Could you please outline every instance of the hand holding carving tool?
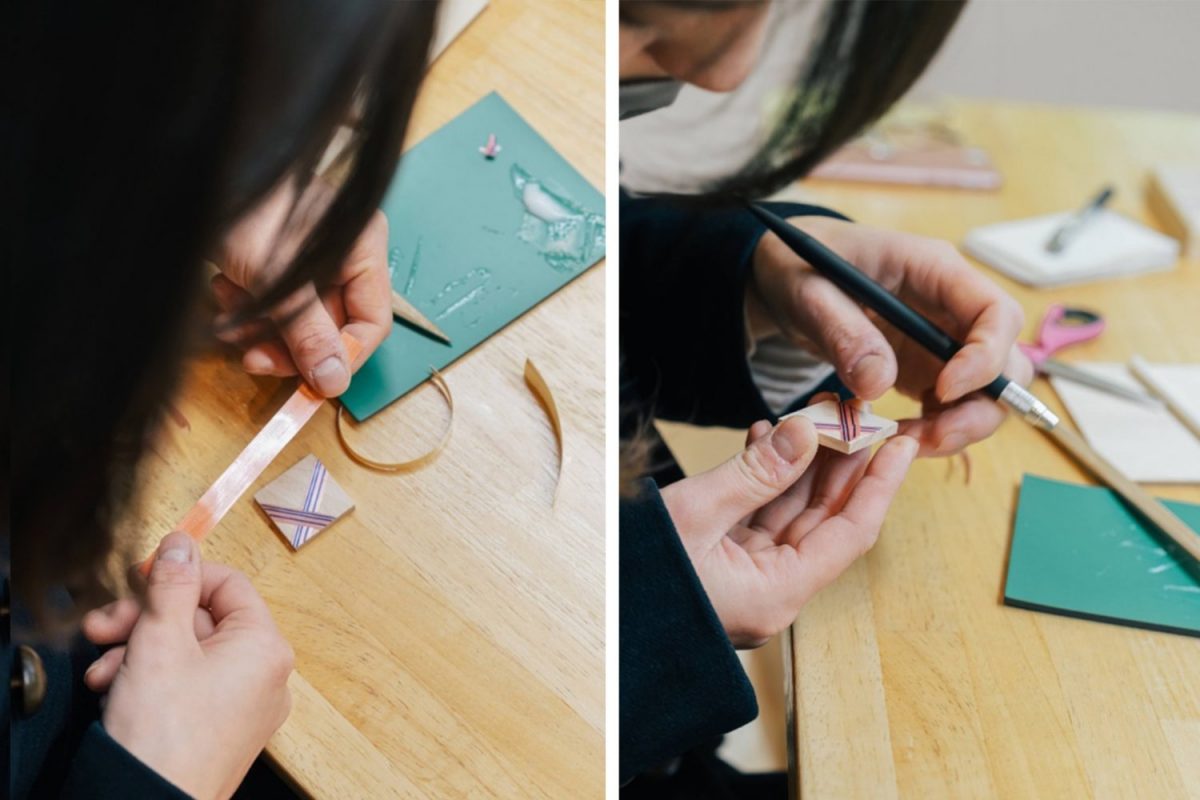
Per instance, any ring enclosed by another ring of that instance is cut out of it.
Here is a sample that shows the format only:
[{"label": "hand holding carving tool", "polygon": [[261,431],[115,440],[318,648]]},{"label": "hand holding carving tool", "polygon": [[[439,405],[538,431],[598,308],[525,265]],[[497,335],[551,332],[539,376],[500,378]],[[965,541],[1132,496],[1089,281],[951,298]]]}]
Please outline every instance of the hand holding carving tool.
[{"label": "hand holding carving tool", "polygon": [[[871,309],[938,358],[946,362],[961,349],[962,345],[857,268],[814,238],[760,205],[750,204],[749,209],[794,252],[854,300]],[[1044,432],[1083,466],[1113,489],[1183,550],[1200,560],[1200,536],[1169,510],[1099,455],[1042,402],[1026,389],[1002,374],[984,388],[984,392],[1018,412],[1023,419]]]}]

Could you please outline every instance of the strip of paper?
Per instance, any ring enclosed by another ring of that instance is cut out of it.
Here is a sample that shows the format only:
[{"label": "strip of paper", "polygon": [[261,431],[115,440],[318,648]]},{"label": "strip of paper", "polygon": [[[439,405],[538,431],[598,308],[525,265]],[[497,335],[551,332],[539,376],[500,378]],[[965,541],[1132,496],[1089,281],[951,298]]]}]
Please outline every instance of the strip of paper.
[{"label": "strip of paper", "polygon": [[[292,395],[172,530],[185,532],[198,542],[206,536],[323,404],[326,400],[302,381]],[[347,333],[342,333],[342,341],[349,359],[352,363],[361,352],[363,345]],[[153,562],[153,554],[138,567],[143,575],[147,574]]]},{"label": "strip of paper", "polygon": [[524,378],[531,391],[540,402],[544,409],[549,419],[554,432],[558,448],[558,470],[556,475],[554,491],[554,502],[556,502],[565,456],[560,416],[551,389],[540,372],[531,360],[527,359],[524,371]]},{"label": "strip of paper", "polygon": [[432,463],[448,443],[453,427],[454,402],[448,385],[436,368],[430,367],[431,373],[430,382],[443,395],[450,411],[450,418],[440,439],[431,450],[418,458],[399,462],[382,462],[369,457],[354,448],[349,441],[344,430],[343,419],[345,406],[339,406],[336,418],[336,431],[343,448],[352,459],[366,467],[383,472],[403,472],[416,470]]}]

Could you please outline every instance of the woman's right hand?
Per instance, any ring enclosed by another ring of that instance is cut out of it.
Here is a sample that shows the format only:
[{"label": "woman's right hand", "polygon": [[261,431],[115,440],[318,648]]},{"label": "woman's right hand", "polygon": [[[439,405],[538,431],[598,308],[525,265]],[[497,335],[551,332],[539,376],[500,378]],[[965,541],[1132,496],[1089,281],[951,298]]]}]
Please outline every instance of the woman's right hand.
[{"label": "woman's right hand", "polygon": [[872,459],[867,449],[848,456],[817,448],[816,430],[807,418],[791,417],[773,428],[764,420],[750,428],[744,451],[710,471],[673,483],[662,490],[663,500],[709,599],[735,647],[758,647],[791,623],[812,595],[837,577],[875,544],[885,515],[919,448],[916,439],[898,435],[881,446]]},{"label": "woman's right hand", "polygon": [[[220,338],[245,350],[241,364],[251,374],[285,376],[299,374],[313,388],[326,397],[337,397],[347,389],[351,376],[389,335],[392,329],[391,288],[388,270],[388,222],[383,212],[376,210],[321,294],[310,282],[259,319],[228,329],[225,325],[273,284],[298,253],[304,241],[337,194],[333,187],[322,180],[313,180],[297,200],[293,183],[288,181],[247,214],[227,233],[215,258],[221,271],[211,281],[214,297],[225,313],[216,320]],[[341,335],[346,332],[364,346],[353,362],[348,361]]]},{"label": "woman's right hand", "polygon": [[83,620],[84,634],[96,644],[116,644],[90,667],[84,679],[91,690],[108,693],[101,720],[108,734],[137,758],[187,794],[203,799],[231,797],[270,737],[285,721],[291,704],[287,681],[293,667],[293,652],[276,627],[262,598],[243,574],[222,565],[202,563],[198,546],[188,535],[176,531],[160,542],[142,603],[126,598],[89,614]]},{"label": "woman's right hand", "polygon": [[796,346],[810,350],[832,363],[845,386],[858,396],[871,401],[892,387],[922,403],[920,415],[899,421],[900,432],[921,441],[924,456],[949,456],[993,434],[1008,416],[1004,406],[980,391],[1001,373],[1026,386],[1034,376],[1033,365],[1015,344],[1023,324],[1022,307],[946,242],[861,225],[829,217],[792,217],[790,221],[848,260],[965,345],[947,362],[942,362],[876,314],[859,306],[770,232],[760,240],[754,255],[754,278],[747,293],[747,314],[755,338],[780,333]]}]

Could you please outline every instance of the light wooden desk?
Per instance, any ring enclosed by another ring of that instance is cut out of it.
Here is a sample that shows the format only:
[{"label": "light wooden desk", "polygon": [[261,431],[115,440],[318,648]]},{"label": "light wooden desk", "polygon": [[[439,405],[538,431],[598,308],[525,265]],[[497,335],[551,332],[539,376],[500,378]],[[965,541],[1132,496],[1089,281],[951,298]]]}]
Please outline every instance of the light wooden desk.
[{"label": "light wooden desk", "polygon": [[[457,797],[600,797],[604,789],[604,278],[602,265],[587,273],[446,371],[457,404],[452,441],[435,464],[410,475],[369,473],[346,457],[335,438],[333,407],[324,407],[204,543],[205,556],[247,571],[297,653],[293,712],[267,750],[293,781],[316,798]],[[414,143],[495,88],[594,185],[604,186],[603,3],[493,0],[490,6],[431,68],[408,142]],[[278,407],[293,383],[248,377],[224,358],[207,355],[192,366],[177,403],[191,430],[171,426],[147,466],[144,504],[132,526],[149,546],[171,527]],[[351,515],[297,553],[291,553],[254,505],[249,495],[310,451],[318,455],[358,505]],[[446,412],[436,392],[427,386],[370,421],[372,451],[400,457],[417,454],[433,441]],[[526,355],[535,360],[554,390],[564,423],[566,462],[556,507],[551,507],[557,450],[547,419],[521,378]]]},{"label": "light wooden desk", "polygon": [[[805,798],[969,798],[1200,797],[1200,641],[1010,608],[1001,602],[1017,490],[1022,472],[1079,482],[1092,482],[1043,437],[1017,420],[1009,420],[996,436],[971,448],[973,479],[965,486],[961,463],[919,461],[899,495],[876,548],[807,606],[793,627],[794,728],[799,794]],[[855,186],[813,181],[801,187],[803,198],[838,209],[863,223],[960,241],[968,229],[980,224],[1076,207],[1106,181],[1117,185],[1113,208],[1151,222],[1144,203],[1145,168],[1158,161],[1200,162],[1200,118],[1150,113],[1068,110],[1014,104],[953,104],[955,124],[993,155],[1006,181],[999,193]],[[1048,304],[1059,301],[1102,310],[1111,326],[1100,339],[1067,352],[1067,360],[1125,360],[1137,352],[1152,360],[1200,362],[1200,263],[1184,262],[1173,272],[1056,290],[1031,290],[986,270],[1026,308],[1028,339]],[[891,395],[877,405],[888,416],[913,413],[914,403]],[[1150,487],[1162,496],[1200,502],[1197,487]],[[1062,414],[1054,389],[1039,380],[1034,390]],[[738,448],[741,441],[726,433],[724,451]]]}]

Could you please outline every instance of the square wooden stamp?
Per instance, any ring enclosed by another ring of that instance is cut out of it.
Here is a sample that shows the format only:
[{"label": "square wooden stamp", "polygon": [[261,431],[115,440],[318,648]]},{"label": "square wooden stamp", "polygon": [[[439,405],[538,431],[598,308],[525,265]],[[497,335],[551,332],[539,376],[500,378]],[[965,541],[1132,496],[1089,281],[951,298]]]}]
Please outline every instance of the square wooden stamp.
[{"label": "square wooden stamp", "polygon": [[870,446],[895,434],[898,428],[897,422],[871,413],[868,409],[862,408],[853,400],[846,401],[828,400],[791,413],[780,419],[798,415],[808,417],[815,425],[820,445],[848,454]]},{"label": "square wooden stamp", "polygon": [[329,474],[327,468],[315,455],[309,454],[254,495],[256,502],[293,549],[299,548],[354,508],[353,501]]}]

